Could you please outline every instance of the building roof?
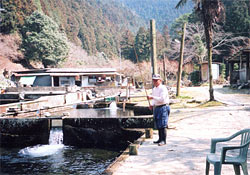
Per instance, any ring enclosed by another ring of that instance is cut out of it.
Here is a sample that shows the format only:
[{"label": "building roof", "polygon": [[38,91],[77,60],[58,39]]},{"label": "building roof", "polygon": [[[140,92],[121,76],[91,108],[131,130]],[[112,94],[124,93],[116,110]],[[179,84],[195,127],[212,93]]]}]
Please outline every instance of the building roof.
[{"label": "building roof", "polygon": [[83,69],[65,68],[53,68],[51,69],[37,69],[22,71],[17,71],[13,73],[14,75],[18,77],[25,76],[46,76],[44,75],[53,76],[70,76],[87,75],[103,75],[101,74],[110,75],[119,75],[121,74],[117,73],[115,68],[88,68]]},{"label": "building roof", "polygon": [[104,72],[116,72],[116,69],[114,68],[81,68],[83,69],[77,68],[47,68],[43,69],[33,69],[21,71],[17,71],[13,72],[18,74],[21,73],[23,74],[24,73],[88,73],[99,72],[97,73]]},{"label": "building roof", "polygon": [[230,62],[238,62],[243,61],[241,62],[246,62],[246,59],[247,57],[250,53],[250,46],[247,47],[243,49],[242,49],[235,54],[227,60]]}]

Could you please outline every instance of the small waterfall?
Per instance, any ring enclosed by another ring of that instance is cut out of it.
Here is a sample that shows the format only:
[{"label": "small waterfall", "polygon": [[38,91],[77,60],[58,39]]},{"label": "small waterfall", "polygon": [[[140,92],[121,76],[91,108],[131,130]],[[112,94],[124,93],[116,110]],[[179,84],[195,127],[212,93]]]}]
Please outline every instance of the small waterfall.
[{"label": "small waterfall", "polygon": [[63,142],[63,133],[61,128],[52,128],[50,131],[49,145],[61,145]]},{"label": "small waterfall", "polygon": [[112,110],[116,110],[117,108],[116,102],[114,100],[109,106],[110,109]]},{"label": "small waterfall", "polygon": [[64,147],[63,142],[63,136],[62,129],[60,128],[53,128],[50,130],[49,145],[39,145],[28,147],[25,148],[19,151],[19,154],[24,155],[30,156],[33,157],[41,157],[55,154],[56,153],[62,149]]},{"label": "small waterfall", "polygon": [[117,117],[117,106],[115,101],[113,101],[109,106],[110,113],[110,117]]}]

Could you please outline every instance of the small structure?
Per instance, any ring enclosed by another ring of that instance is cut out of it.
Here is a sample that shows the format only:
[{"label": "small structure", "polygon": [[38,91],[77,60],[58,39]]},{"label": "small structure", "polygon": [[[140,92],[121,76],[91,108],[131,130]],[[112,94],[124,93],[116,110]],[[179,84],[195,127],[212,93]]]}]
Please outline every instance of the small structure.
[{"label": "small structure", "polygon": [[38,69],[22,71],[18,71],[14,72],[12,76],[12,80],[19,84],[23,86],[30,86],[34,87],[39,86],[48,86],[52,87],[67,86],[77,86],[81,87],[100,86],[114,86],[112,87],[118,86],[121,82],[121,77],[119,73],[113,68],[88,68],[84,69],[66,68],[51,68],[47,69]]},{"label": "small structure", "polygon": [[[208,62],[203,62],[201,65],[201,80],[204,81],[208,81],[209,79],[209,75]],[[213,80],[215,80],[219,79],[219,65],[220,63],[213,62],[212,65],[212,72]]]},{"label": "small structure", "polygon": [[[247,47],[241,50],[236,54],[232,57],[228,59],[229,67],[230,84],[248,83],[250,82],[250,67],[249,63],[250,51],[250,47]],[[237,64],[237,66],[234,65]]]}]

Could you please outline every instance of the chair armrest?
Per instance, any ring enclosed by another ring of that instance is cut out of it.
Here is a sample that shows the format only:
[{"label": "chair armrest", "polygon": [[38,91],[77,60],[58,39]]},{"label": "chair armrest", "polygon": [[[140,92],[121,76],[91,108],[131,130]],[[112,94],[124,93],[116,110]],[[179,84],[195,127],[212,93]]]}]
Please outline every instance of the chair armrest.
[{"label": "chair armrest", "polygon": [[241,134],[245,132],[249,132],[250,130],[250,129],[243,129],[245,130],[238,131],[238,132],[234,134],[229,137],[223,138],[212,138],[211,140],[211,144],[210,153],[215,153],[216,149],[216,143],[219,142],[223,142],[231,140]]},{"label": "chair armrest", "polygon": [[212,138],[211,141],[210,153],[215,153],[216,151],[216,144],[219,142],[225,142],[230,140],[230,137],[226,137],[228,138]]},{"label": "chair armrest", "polygon": [[225,163],[226,152],[229,150],[231,150],[240,149],[248,146],[250,142],[250,139],[248,142],[242,145],[238,146],[228,146],[222,147],[221,156],[221,163]]}]

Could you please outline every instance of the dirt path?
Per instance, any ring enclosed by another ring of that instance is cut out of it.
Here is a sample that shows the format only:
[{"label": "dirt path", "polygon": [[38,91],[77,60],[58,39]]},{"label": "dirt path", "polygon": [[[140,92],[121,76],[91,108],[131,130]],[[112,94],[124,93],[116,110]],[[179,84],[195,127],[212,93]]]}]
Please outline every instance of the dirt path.
[{"label": "dirt path", "polygon": [[[167,175],[200,175],[205,174],[205,164],[206,154],[209,153],[211,138],[226,137],[244,128],[250,128],[250,100],[248,100],[250,95],[246,94],[242,95],[243,94],[231,94],[227,91],[222,93],[219,88],[215,90],[216,98],[219,98],[230,105],[225,106],[205,108],[180,109],[172,110],[170,121],[170,128],[176,128],[174,129],[168,129],[167,145],[160,147],[154,144],[153,145],[153,140],[157,140],[157,131],[154,132],[154,138],[146,140],[139,148],[137,156],[130,156],[122,162],[121,162],[119,167],[115,170],[114,175],[126,175],[130,174],[139,175],[158,175],[162,174]],[[230,165],[223,165],[222,170],[222,175],[234,175],[233,167]],[[250,173],[250,151],[248,157],[248,168]],[[206,89],[201,88],[199,91],[206,93]],[[213,166],[211,166],[210,173],[213,174]],[[205,94],[202,98],[208,98]]]}]

